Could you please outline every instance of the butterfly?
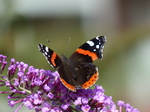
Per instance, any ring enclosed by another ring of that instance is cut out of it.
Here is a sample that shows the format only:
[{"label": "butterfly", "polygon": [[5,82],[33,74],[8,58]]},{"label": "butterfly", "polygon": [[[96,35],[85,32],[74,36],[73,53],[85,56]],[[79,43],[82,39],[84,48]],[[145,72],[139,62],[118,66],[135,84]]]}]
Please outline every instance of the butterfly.
[{"label": "butterfly", "polygon": [[78,48],[75,51],[68,59],[65,55],[63,55],[60,57],[51,49],[44,45],[40,44],[38,46],[39,49],[43,54],[47,60],[50,65],[54,68],[58,68],[58,72],[60,76],[60,79],[63,85],[70,90],[75,92],[78,89],[86,89],[93,85],[98,80],[99,76],[98,68],[93,63],[94,60],[98,59],[102,59],[103,55],[103,51],[104,45],[106,42],[106,36],[98,36],[86,42]]}]

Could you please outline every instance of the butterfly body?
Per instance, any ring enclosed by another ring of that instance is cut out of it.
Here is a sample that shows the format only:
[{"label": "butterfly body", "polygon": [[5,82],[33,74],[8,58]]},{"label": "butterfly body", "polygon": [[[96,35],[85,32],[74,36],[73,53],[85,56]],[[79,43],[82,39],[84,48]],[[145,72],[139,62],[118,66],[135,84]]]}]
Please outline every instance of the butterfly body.
[{"label": "butterfly body", "polygon": [[52,50],[49,48],[41,44],[38,45],[39,49],[43,54],[47,60],[53,68],[58,68],[58,70],[60,77],[61,82],[69,89],[73,91],[75,91],[78,89],[86,89],[93,85],[97,80],[99,76],[98,73],[98,68],[93,63],[94,60],[98,59],[102,59],[103,55],[103,50],[104,44],[106,41],[106,37],[104,36],[100,36],[94,38],[89,41],[88,41],[82,45],[68,58],[64,55],[63,55],[60,57]]}]

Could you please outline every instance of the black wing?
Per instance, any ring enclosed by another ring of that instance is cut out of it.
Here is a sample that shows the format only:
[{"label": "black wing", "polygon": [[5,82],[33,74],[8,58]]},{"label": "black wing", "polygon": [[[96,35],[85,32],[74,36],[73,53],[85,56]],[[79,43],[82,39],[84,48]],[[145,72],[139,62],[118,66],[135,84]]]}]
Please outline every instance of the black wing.
[{"label": "black wing", "polygon": [[62,61],[60,57],[52,50],[46,46],[41,44],[39,44],[38,47],[40,51],[41,53],[42,51],[42,53],[45,57],[50,65],[55,68],[56,68],[62,64]]},{"label": "black wing", "polygon": [[106,37],[104,36],[98,36],[88,41],[82,45],[71,55],[69,59],[74,62],[78,62],[79,61],[84,62],[88,62],[92,63],[94,60],[98,59],[102,59],[103,55],[104,42],[105,44],[106,42]]}]

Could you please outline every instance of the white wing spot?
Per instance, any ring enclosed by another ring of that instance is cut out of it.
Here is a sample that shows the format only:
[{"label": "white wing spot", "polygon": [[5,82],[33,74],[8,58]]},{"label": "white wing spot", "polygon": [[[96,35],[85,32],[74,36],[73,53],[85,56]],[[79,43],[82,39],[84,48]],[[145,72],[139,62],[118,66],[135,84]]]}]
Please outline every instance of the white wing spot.
[{"label": "white wing spot", "polygon": [[45,55],[47,55],[47,52],[44,52]]},{"label": "white wing spot", "polygon": [[90,46],[94,46],[94,42],[92,41],[87,41],[87,42]]},{"label": "white wing spot", "polygon": [[97,36],[96,39],[99,40],[99,36]]},{"label": "white wing spot", "polygon": [[96,66],[96,71],[98,71],[98,68]]},{"label": "white wing spot", "polygon": [[99,45],[96,45],[96,48],[99,49]]},{"label": "white wing spot", "polygon": [[45,47],[46,52],[49,52],[48,47]]}]

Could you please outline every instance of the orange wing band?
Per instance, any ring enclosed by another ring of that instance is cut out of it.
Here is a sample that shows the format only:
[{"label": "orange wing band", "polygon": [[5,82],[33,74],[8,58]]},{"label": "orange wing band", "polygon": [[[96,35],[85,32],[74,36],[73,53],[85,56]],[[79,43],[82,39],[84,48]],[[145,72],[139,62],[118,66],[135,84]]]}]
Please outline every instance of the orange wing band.
[{"label": "orange wing band", "polygon": [[96,74],[92,75],[90,79],[82,85],[81,85],[83,89],[87,89],[88,88],[94,84],[95,84],[95,83],[98,79],[98,71]]},{"label": "orange wing band", "polygon": [[99,58],[98,57],[96,54],[96,53],[91,52],[87,50],[84,50],[79,48],[75,51],[78,52],[80,54],[87,55],[91,57],[93,61]]},{"label": "orange wing band", "polygon": [[74,91],[75,92],[76,91],[75,87],[67,83],[64,79],[60,79],[64,86],[70,90]]},{"label": "orange wing band", "polygon": [[52,55],[51,59],[50,57],[52,65],[55,66],[56,66],[55,61],[57,54],[54,52]]}]

